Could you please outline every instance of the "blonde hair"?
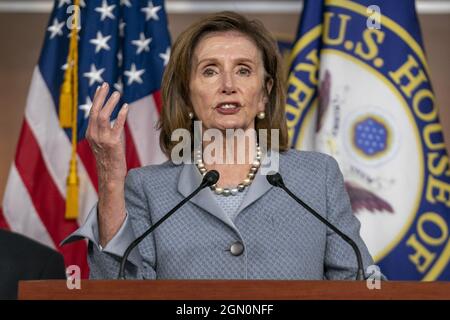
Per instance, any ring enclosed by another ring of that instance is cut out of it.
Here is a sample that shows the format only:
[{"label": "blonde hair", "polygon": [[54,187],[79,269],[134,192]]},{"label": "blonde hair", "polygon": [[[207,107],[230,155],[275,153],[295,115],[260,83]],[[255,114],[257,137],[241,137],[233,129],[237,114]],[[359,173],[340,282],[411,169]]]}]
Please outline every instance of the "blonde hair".
[{"label": "blonde hair", "polygon": [[[288,133],[285,112],[285,96],[284,73],[282,67],[282,63],[275,40],[259,20],[250,20],[242,15],[232,12],[222,12],[210,15],[194,24],[181,33],[173,45],[170,59],[163,76],[162,83],[162,109],[158,126],[160,130],[160,147],[169,158],[173,147],[179,142],[171,140],[172,131],[183,127],[191,132],[191,141],[193,141],[193,121],[189,118],[189,114],[193,109],[190,99],[189,84],[192,67],[192,60],[195,47],[204,35],[214,32],[236,31],[250,38],[261,52],[266,76],[264,88],[268,98],[268,103],[265,109],[266,118],[262,119],[255,118],[255,128],[257,132],[261,129],[267,129],[267,149],[271,148],[271,129],[279,129],[279,151],[286,151],[288,147]],[[266,84],[272,79],[273,83],[272,90],[267,92]]]}]

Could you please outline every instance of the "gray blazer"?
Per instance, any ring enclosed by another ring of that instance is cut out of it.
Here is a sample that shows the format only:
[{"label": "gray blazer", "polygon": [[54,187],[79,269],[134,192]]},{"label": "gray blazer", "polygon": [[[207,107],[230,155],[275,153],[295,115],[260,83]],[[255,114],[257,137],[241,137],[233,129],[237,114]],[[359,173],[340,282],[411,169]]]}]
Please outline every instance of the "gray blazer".
[{"label": "gray blazer", "polygon": [[[127,278],[150,279],[355,279],[357,264],[352,248],[280,189],[271,186],[264,175],[258,173],[239,208],[237,217],[232,221],[219,206],[209,188],[204,189],[161,225],[132,252],[127,262],[126,271]],[[194,165],[176,165],[169,161],[164,164],[144,167],[128,172],[125,189],[127,217],[117,234],[103,249],[98,244],[97,208],[93,208],[84,225],[63,242],[68,242],[84,238],[89,238],[88,258],[91,278],[117,278],[120,258],[129,244],[191,192],[200,184],[202,177]],[[331,157],[320,153],[290,150],[279,155],[279,171],[288,187],[299,197],[334,224],[355,241],[362,253],[365,268],[374,263],[359,233],[360,223],[353,214],[337,162]],[[241,255],[233,255],[230,247],[237,242],[243,244],[244,249]]]}]

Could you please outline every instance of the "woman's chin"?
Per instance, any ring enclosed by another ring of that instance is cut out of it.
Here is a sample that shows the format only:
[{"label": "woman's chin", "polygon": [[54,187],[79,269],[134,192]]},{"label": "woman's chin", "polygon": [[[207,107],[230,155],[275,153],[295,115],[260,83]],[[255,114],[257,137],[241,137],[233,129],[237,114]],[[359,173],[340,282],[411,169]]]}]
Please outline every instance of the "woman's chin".
[{"label": "woman's chin", "polygon": [[246,130],[246,126],[243,123],[239,122],[228,122],[224,123],[218,123],[216,127],[218,129],[222,131],[223,130],[237,130],[239,129]]},{"label": "woman's chin", "polygon": [[230,116],[228,119],[216,119],[219,121],[211,121],[207,123],[204,123],[203,129],[206,130],[209,128],[213,129],[217,129],[221,131],[224,131],[228,129],[235,130],[241,129],[245,131],[246,130],[250,128],[254,128],[254,123],[252,122],[248,123],[245,119],[237,118],[232,119]]}]

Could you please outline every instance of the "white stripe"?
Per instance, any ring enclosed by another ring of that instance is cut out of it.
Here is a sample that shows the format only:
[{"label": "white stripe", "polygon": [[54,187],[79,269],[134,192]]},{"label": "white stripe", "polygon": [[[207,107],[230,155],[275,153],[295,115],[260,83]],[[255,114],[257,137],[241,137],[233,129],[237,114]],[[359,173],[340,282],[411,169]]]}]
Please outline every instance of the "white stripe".
[{"label": "white stripe", "polygon": [[3,200],[3,213],[12,231],[23,234],[39,242],[52,248],[56,249],[53,241],[35,209],[27,190],[24,185],[14,163],[13,162],[9,175]]},{"label": "white stripe", "polygon": [[159,164],[167,160],[165,156],[162,152],[159,146],[159,130],[156,129],[156,125],[159,118],[159,114],[154,100],[152,95],[149,95],[129,105],[129,111],[127,121],[142,166],[150,164]]},{"label": "white stripe", "polygon": [[[71,156],[71,144],[66,134],[60,126],[53,100],[37,66],[34,71],[26,106],[25,115],[28,123],[31,128],[40,147],[47,169],[59,191],[64,198],[66,194],[66,180],[69,170],[69,164]],[[90,210],[97,200],[97,195],[94,187],[80,158],[78,156],[78,173],[80,181],[79,196],[79,217],[78,221],[82,223]]]}]

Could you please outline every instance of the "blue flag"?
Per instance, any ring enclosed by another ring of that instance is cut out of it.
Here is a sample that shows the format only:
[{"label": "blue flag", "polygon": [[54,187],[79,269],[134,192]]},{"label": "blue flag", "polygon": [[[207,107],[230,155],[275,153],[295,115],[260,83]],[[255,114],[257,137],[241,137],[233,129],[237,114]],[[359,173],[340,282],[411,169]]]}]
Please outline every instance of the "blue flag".
[{"label": "blue flag", "polygon": [[329,154],[336,158],[344,175],[345,183],[352,205],[353,212],[361,221],[361,234],[377,264],[388,278],[394,280],[450,280],[450,245],[449,236],[450,214],[450,167],[438,114],[438,108],[431,85],[430,73],[421,37],[414,1],[363,0],[347,1],[342,0],[312,1],[305,0],[296,41],[291,54],[286,111],[291,142],[294,148],[315,150]]}]

